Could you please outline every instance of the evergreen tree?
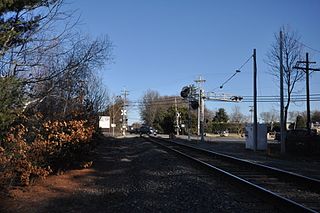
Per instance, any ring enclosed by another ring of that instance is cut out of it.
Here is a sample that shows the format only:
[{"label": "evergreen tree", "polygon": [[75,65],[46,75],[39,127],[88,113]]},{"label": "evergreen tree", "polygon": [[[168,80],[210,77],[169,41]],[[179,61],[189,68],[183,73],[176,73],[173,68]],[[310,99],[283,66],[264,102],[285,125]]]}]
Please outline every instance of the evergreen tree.
[{"label": "evergreen tree", "polygon": [[229,118],[229,117],[226,112],[224,108],[219,108],[215,115],[214,120],[214,122],[228,122]]},{"label": "evergreen tree", "polygon": [[0,133],[6,130],[9,126],[15,119],[22,110],[23,103],[23,97],[22,86],[19,80],[13,77],[8,77],[4,78],[0,78]]},{"label": "evergreen tree", "polygon": [[28,42],[32,33],[38,28],[41,21],[42,21],[43,17],[40,13],[38,15],[28,16],[26,14],[39,8],[43,7],[47,7],[58,2],[57,0],[1,0],[0,5],[0,57],[2,57],[6,51],[11,48],[17,47]]}]

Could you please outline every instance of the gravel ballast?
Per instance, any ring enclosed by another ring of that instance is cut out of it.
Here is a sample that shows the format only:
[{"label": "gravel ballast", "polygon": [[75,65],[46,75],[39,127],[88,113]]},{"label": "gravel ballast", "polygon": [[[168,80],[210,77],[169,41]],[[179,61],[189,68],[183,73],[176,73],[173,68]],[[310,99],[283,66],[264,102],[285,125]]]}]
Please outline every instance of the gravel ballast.
[{"label": "gravel ballast", "polygon": [[[18,197],[5,203],[7,212],[37,212],[153,212],[277,212],[276,208],[244,190],[228,182],[195,166],[185,159],[168,152],[141,138],[124,138],[122,139],[108,139],[102,142],[95,153],[93,167],[85,172],[67,173],[61,176],[51,177],[50,182],[54,178],[64,178],[68,176],[69,185],[75,185],[69,189],[62,189],[57,186],[52,190],[48,198],[42,197],[39,202],[32,201],[32,187],[24,193],[23,199]],[[30,198],[27,197],[30,192]],[[40,194],[37,196],[45,196]]]}]

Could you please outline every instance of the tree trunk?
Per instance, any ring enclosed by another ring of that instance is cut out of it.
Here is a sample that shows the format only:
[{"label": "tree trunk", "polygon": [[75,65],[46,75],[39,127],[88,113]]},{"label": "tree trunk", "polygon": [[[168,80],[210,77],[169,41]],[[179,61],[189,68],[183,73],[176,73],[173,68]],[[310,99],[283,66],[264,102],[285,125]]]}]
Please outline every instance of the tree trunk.
[{"label": "tree trunk", "polygon": [[284,130],[287,131],[287,118],[288,112],[289,104],[287,104],[284,109]]}]

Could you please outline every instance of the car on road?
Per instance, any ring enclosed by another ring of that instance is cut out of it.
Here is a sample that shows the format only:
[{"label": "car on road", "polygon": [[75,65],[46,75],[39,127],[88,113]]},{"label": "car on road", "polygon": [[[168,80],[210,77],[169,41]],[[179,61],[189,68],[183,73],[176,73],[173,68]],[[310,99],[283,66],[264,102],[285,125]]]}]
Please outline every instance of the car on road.
[{"label": "car on road", "polygon": [[139,130],[140,136],[142,136],[144,134],[148,135],[152,135],[153,134],[154,136],[157,135],[157,130],[149,126],[144,125],[142,126],[141,126]]},{"label": "car on road", "polygon": [[139,132],[139,128],[129,128],[128,132],[131,134],[138,134]]},{"label": "car on road", "polygon": [[225,137],[229,136],[229,131],[227,130],[223,131],[220,132],[220,137]]}]

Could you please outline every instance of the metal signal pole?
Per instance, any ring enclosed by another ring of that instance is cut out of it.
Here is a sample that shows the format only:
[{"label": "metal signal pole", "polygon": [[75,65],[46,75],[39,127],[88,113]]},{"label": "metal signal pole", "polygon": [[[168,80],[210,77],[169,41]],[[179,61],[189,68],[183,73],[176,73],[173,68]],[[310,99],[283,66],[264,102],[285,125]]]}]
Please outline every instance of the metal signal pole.
[{"label": "metal signal pole", "polygon": [[177,101],[175,96],[175,106],[176,120],[176,134],[178,137],[180,129],[179,122],[180,113],[178,112],[177,105]]},{"label": "metal signal pole", "polygon": [[191,104],[189,100],[188,101],[188,141],[191,141],[191,113],[190,104]]}]

